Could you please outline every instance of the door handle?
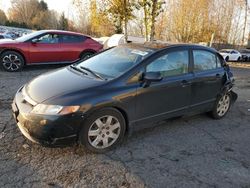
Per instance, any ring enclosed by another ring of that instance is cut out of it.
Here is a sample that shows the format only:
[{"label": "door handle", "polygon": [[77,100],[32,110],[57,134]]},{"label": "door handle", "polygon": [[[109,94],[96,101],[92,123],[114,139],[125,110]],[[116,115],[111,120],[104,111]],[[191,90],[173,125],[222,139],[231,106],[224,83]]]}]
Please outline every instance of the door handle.
[{"label": "door handle", "polygon": [[191,82],[186,80],[182,80],[181,83],[182,87],[185,87],[191,85]]},{"label": "door handle", "polygon": [[220,79],[221,78],[221,74],[217,73],[216,75],[216,79]]}]

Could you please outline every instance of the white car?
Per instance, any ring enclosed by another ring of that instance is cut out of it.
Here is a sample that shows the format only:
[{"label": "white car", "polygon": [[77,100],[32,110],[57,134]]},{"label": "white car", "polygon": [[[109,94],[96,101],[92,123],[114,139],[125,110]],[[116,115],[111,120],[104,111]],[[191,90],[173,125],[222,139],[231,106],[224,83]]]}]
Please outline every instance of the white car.
[{"label": "white car", "polygon": [[232,49],[223,49],[218,52],[223,56],[223,58],[227,61],[240,61],[241,59],[241,53],[239,51]]},{"label": "white car", "polygon": [[0,34],[0,39],[11,39],[13,38],[9,35],[5,34]]},{"label": "white car", "polygon": [[250,61],[250,49],[241,49],[240,52],[242,56],[242,60],[245,61]]}]

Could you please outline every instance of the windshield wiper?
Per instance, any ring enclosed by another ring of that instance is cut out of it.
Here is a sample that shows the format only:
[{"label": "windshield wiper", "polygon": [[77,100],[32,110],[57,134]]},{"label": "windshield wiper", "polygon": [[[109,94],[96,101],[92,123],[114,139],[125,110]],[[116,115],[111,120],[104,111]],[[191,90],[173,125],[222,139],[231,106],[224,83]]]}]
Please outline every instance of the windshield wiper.
[{"label": "windshield wiper", "polygon": [[86,75],[88,74],[84,71],[83,71],[75,66],[74,65],[70,65],[70,69],[71,68]]},{"label": "windshield wiper", "polygon": [[89,72],[97,78],[101,79],[102,80],[106,80],[104,78],[95,72],[90,69],[86,67],[80,66],[80,68]]}]

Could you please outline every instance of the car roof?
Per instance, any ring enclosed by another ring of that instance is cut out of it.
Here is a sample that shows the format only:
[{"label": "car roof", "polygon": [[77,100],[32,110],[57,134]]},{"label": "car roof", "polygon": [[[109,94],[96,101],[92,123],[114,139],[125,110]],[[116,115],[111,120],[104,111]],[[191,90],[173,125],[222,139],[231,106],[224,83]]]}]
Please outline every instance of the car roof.
[{"label": "car roof", "polygon": [[92,38],[90,36],[82,34],[82,33],[73,32],[71,31],[57,30],[40,30],[41,33],[46,33],[50,32],[58,34],[66,34],[79,35],[88,37]]},{"label": "car roof", "polygon": [[231,51],[235,50],[236,51],[235,49],[221,49],[220,52],[222,50]]},{"label": "car roof", "polygon": [[180,43],[164,42],[160,42],[156,41],[158,42],[154,42],[136,43],[129,43],[124,45],[129,46],[130,46],[134,48],[140,48],[149,49],[154,51],[158,51],[169,48],[178,47],[185,47],[196,48],[205,49],[210,51],[217,52],[214,48],[212,48],[205,46],[196,44],[186,43]]}]

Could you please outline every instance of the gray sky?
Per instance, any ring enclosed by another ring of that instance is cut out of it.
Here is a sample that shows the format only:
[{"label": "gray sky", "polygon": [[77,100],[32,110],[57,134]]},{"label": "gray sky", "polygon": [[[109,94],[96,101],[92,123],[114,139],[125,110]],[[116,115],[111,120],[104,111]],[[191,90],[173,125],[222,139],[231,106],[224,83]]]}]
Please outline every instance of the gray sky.
[{"label": "gray sky", "polygon": [[[69,7],[71,7],[71,4],[72,0],[44,0],[48,5],[49,9],[53,9],[59,12],[60,13],[65,12],[66,15],[68,15],[70,11],[69,12]],[[0,0],[0,9],[4,10],[6,13],[9,8],[10,8],[11,4],[11,0]]]}]

